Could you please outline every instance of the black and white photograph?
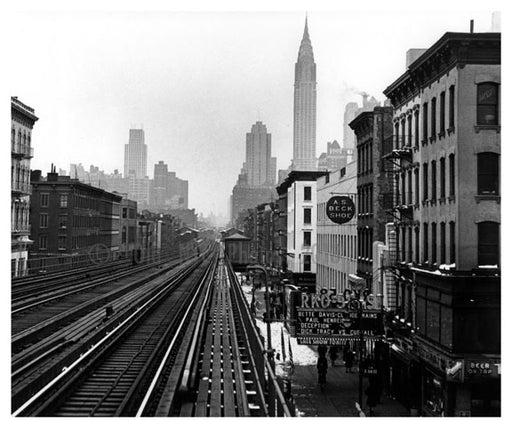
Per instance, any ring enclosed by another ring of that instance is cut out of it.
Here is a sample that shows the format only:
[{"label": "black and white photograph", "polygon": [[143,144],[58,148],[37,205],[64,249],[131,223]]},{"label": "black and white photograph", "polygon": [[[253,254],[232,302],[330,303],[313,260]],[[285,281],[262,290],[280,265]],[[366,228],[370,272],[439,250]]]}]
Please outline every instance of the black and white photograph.
[{"label": "black and white photograph", "polygon": [[[70,3],[55,1],[13,3],[3,16],[3,122],[10,125],[10,267],[7,252],[2,253],[5,297],[3,349],[5,379],[4,416],[12,422],[38,423],[33,417],[72,418],[89,417],[146,418],[145,425],[177,417],[169,423],[189,424],[198,417],[337,418],[384,418],[385,424],[429,417],[491,417],[490,423],[502,423],[508,414],[501,368],[502,339],[506,345],[507,315],[501,312],[501,272],[508,253],[501,224],[502,192],[507,192],[506,158],[502,160],[502,54],[501,31],[509,17],[503,1],[415,4],[400,1],[339,4],[335,2],[187,3],[98,1]],[[3,154],[3,172],[9,171],[7,153]]]}]

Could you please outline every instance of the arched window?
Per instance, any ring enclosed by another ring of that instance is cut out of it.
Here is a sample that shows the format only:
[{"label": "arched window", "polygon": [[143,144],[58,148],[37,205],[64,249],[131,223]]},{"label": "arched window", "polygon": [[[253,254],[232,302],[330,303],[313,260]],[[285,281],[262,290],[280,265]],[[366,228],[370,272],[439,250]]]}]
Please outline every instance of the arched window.
[{"label": "arched window", "polygon": [[478,83],[477,90],[477,125],[498,125],[499,106],[498,101],[498,84],[492,82]]},{"label": "arched window", "polygon": [[499,223],[493,222],[482,222],[478,224],[478,266],[489,265],[499,265],[499,248],[500,244],[499,239]]},{"label": "arched window", "polygon": [[18,144],[21,144],[22,140],[22,134],[20,129],[18,132]]},{"label": "arched window", "polygon": [[12,128],[11,137],[11,143],[14,144],[15,144],[15,134],[16,136],[15,128]]},{"label": "arched window", "polygon": [[495,153],[487,152],[477,154],[478,195],[491,194],[495,195],[499,194],[499,155]]},{"label": "arched window", "polygon": [[24,131],[23,136],[23,144],[26,145],[26,134]]}]

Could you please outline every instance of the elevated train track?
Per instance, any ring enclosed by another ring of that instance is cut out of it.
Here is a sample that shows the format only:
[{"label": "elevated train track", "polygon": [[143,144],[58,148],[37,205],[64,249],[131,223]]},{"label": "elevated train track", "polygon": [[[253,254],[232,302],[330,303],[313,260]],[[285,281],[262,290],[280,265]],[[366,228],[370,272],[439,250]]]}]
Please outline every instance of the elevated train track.
[{"label": "elevated train track", "polygon": [[230,265],[217,249],[166,281],[150,295],[139,296],[129,310],[119,312],[100,329],[91,332],[88,338],[80,338],[67,356],[65,352],[58,358],[44,361],[20,377],[19,388],[13,387],[13,411],[15,416],[249,416],[291,415],[270,364],[266,358],[259,334],[251,321],[248,308]]}]

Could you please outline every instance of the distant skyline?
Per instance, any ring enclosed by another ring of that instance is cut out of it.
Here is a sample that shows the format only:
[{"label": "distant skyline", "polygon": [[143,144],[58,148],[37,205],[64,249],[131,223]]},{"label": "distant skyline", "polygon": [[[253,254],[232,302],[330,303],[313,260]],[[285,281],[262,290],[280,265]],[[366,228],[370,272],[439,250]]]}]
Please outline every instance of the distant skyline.
[{"label": "distant skyline", "polygon": [[[272,135],[272,155],[277,157],[277,169],[289,167],[293,151],[293,94],[294,66],[303,33],[305,12],[286,12],[29,12],[13,14],[13,22],[23,22],[23,31],[18,31],[9,53],[8,86],[12,95],[33,108],[40,119],[34,127],[32,169],[49,170],[51,163],[68,171],[70,163],[82,163],[87,170],[92,163],[109,173],[116,169],[123,172],[124,148],[128,141],[130,127],[143,125],[150,178],[155,164],[161,159],[183,179],[189,181],[189,206],[207,215],[211,212],[226,215],[228,200],[245,157],[245,138],[247,130],[257,121],[262,121]],[[384,102],[382,91],[405,71],[406,49],[430,47],[447,31],[468,32],[470,19],[475,19],[475,32],[491,31],[491,12],[443,11],[392,12],[308,12],[309,34],[313,43],[317,68],[317,156],[324,150],[327,141],[343,141],[343,112],[348,101],[362,102],[359,94],[362,90]]]}]

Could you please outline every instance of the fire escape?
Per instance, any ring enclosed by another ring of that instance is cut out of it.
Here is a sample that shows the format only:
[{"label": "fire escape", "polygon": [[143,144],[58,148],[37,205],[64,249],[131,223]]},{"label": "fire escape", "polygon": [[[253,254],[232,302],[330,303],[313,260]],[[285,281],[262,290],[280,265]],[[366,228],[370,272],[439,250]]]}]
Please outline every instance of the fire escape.
[{"label": "fire escape", "polygon": [[407,137],[402,137],[395,135],[389,138],[385,145],[390,148],[383,156],[385,163],[385,172],[387,176],[392,184],[389,192],[383,195],[385,209],[394,219],[397,226],[411,224],[413,219],[413,207],[414,205],[412,187],[410,180],[407,180],[407,188],[405,178],[414,167],[412,159],[412,147],[407,145]]},{"label": "fire escape", "polygon": [[395,135],[385,142],[386,151],[383,155],[386,176],[391,184],[389,193],[383,194],[386,211],[393,219],[395,226],[395,232],[393,242],[383,256],[383,268],[389,280],[394,277],[395,291],[389,290],[394,295],[390,298],[396,306],[396,315],[401,319],[409,321],[411,317],[411,309],[406,302],[406,288],[412,285],[409,275],[410,271],[407,265],[401,262],[405,260],[411,260],[412,255],[403,245],[402,237],[406,227],[414,226],[413,212],[416,201],[413,189],[413,180],[416,181],[418,176],[415,172],[417,166],[413,162],[413,150],[410,144],[411,140],[408,135]]}]

